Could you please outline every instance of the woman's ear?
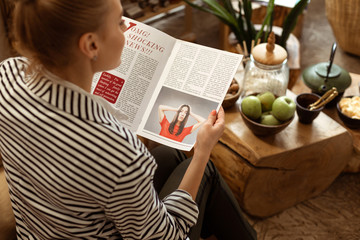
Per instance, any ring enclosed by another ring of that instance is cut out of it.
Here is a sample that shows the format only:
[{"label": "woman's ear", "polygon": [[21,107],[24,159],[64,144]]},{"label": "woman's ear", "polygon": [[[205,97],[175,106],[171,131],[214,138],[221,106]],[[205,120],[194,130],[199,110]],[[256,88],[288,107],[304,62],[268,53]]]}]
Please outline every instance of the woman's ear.
[{"label": "woman's ear", "polygon": [[99,46],[98,35],[94,33],[84,33],[80,38],[78,44],[79,44],[79,48],[81,52],[82,53],[90,59],[95,60],[97,58],[99,50]]}]

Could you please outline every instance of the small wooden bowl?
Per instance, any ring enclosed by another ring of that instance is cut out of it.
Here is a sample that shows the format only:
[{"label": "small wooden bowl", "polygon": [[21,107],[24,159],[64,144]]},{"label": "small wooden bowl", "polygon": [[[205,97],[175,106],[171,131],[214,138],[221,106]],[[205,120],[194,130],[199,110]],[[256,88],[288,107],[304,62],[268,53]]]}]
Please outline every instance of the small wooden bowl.
[{"label": "small wooden bowl", "polygon": [[[360,128],[360,119],[356,119],[346,116],[348,115],[343,114],[341,110],[338,102],[336,106],[337,107],[337,111],[338,115],[343,122],[346,126],[352,129],[355,129]],[[350,98],[354,96],[346,96],[346,98]]]},{"label": "small wooden bowl", "polygon": [[261,124],[257,122],[252,120],[249,118],[242,112],[241,105],[240,106],[240,113],[242,117],[244,122],[249,129],[256,135],[261,136],[266,136],[273,135],[280,132],[286,128],[292,121],[294,118],[295,113],[290,120],[288,120],[279,125],[267,125]]},{"label": "small wooden bowl", "polygon": [[[237,93],[229,97],[227,96],[225,97],[222,103],[222,107],[225,109],[227,109],[235,105],[236,102],[239,98],[241,92],[241,88],[240,85],[239,85],[239,89],[238,89]],[[238,83],[238,81],[234,80]]]}]

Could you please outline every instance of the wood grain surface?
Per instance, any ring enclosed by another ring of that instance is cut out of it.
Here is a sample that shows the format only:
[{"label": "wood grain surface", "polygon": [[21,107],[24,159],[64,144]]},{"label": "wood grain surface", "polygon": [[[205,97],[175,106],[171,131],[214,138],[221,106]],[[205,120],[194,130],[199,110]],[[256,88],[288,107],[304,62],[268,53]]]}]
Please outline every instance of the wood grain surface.
[{"label": "wood grain surface", "polygon": [[[346,172],[360,172],[360,129],[350,129],[345,125],[344,125],[342,121],[339,117],[335,108],[326,108],[322,111],[344,127],[351,135],[353,139],[353,149],[351,157],[347,165],[344,170]],[[345,96],[360,95],[360,74],[349,73],[352,79],[352,84],[345,90],[344,95]],[[305,85],[300,79],[291,90],[297,94],[304,92],[310,92],[311,90],[305,86]]]},{"label": "wood grain surface", "polygon": [[[243,209],[251,215],[259,217],[268,217],[307,199],[316,196],[327,188],[341,172],[347,164],[352,151],[352,139],[347,130],[324,113],[320,113],[319,117],[311,124],[307,125],[301,124],[296,115],[293,121],[285,130],[272,136],[260,137],[255,135],[248,129],[239,113],[238,104],[226,112],[226,126],[224,134],[212,152],[211,158],[234,193]],[[287,95],[294,99],[296,95],[289,91]]]}]

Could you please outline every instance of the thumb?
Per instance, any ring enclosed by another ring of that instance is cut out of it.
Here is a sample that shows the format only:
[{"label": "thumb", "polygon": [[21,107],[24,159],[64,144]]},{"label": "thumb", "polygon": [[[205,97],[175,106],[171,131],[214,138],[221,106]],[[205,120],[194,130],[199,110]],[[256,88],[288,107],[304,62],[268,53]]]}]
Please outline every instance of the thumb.
[{"label": "thumb", "polygon": [[208,118],[208,120],[212,123],[210,124],[214,124],[216,120],[216,114],[217,116],[216,110],[212,110],[209,115]]}]

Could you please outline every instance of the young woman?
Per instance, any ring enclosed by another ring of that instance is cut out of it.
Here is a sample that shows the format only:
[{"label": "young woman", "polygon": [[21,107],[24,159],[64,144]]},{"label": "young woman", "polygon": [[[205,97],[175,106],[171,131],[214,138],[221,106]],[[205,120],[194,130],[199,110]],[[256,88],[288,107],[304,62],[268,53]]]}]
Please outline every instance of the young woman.
[{"label": "young woman", "polygon": [[[200,125],[206,120],[198,115],[192,112],[189,105],[182,105],[178,108],[174,108],[169,106],[163,105],[159,105],[158,110],[159,117],[159,121],[161,128],[160,135],[177,141],[182,142],[185,137],[193,132],[200,127]],[[171,123],[167,119],[165,113],[167,111],[172,111],[176,112]],[[185,127],[188,120],[189,116],[191,116],[198,122],[190,127]]]},{"label": "young woman", "polygon": [[114,68],[120,64],[120,58],[125,41],[124,34],[126,27],[122,19],[122,6],[118,0],[16,0],[13,23],[16,49],[25,57],[12,58],[0,63],[0,148],[16,220],[18,239],[182,239],[189,237],[197,240],[200,234],[205,237],[215,234],[220,239],[255,239],[254,232],[245,220],[230,191],[209,160],[210,151],[224,130],[224,111],[212,111],[199,131],[192,159],[186,159],[181,152],[165,147],[155,148],[152,155],[142,143],[111,114],[111,110],[105,103],[89,93],[94,73]]}]

